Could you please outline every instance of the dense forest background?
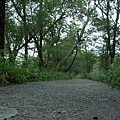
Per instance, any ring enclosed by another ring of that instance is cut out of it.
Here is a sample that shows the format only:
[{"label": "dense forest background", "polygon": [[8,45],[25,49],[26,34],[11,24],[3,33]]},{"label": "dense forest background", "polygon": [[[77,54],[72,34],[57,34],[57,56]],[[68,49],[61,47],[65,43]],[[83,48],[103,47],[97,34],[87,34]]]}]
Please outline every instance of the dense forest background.
[{"label": "dense forest background", "polygon": [[68,79],[73,77],[80,78],[87,78],[95,80],[100,80],[104,82],[108,83],[114,86],[120,87],[120,19],[119,15],[120,11],[120,0],[55,0],[1,0],[0,3],[0,85],[6,85],[12,83],[21,83],[31,81],[47,80],[60,79]]}]

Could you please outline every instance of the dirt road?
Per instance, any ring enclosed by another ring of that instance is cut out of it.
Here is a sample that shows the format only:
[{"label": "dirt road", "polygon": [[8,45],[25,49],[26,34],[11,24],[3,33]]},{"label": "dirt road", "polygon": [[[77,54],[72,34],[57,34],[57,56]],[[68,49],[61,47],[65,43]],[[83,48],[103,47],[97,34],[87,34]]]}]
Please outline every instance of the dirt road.
[{"label": "dirt road", "polygon": [[11,85],[4,87],[0,87],[0,120],[98,120],[120,120],[120,92],[119,90],[115,90],[112,88],[102,83],[94,81],[88,80],[80,80],[74,79],[74,80],[52,81],[39,82],[35,82],[24,84],[15,85]]}]

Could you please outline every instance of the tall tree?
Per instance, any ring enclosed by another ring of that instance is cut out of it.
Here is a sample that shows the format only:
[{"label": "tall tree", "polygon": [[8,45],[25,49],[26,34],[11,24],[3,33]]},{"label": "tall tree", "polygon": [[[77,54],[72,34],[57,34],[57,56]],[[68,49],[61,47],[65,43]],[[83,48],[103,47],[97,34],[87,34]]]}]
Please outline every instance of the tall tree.
[{"label": "tall tree", "polygon": [[78,44],[82,41],[82,37],[84,33],[86,27],[89,21],[89,15],[85,23],[84,24],[80,34],[78,37],[78,40],[76,42],[67,54],[59,63],[56,68],[57,71],[59,71],[62,65],[66,62],[69,57],[74,51],[77,47]]},{"label": "tall tree", "polygon": [[24,28],[24,32],[25,46],[25,60],[27,60],[28,56],[28,33],[27,30],[28,32],[27,27],[27,20],[26,16],[27,18],[26,14],[27,10],[26,12],[26,0],[22,0],[23,14],[23,20]]},{"label": "tall tree", "polygon": [[[74,52],[76,49],[77,51],[77,46],[82,40],[87,24],[88,25],[90,18],[90,17],[92,13],[91,4],[90,6],[90,1],[86,4],[87,6],[84,11],[86,12],[84,12],[82,18],[83,16],[82,20],[84,21],[82,28],[78,28],[78,30],[76,32],[77,36],[77,40],[75,37],[76,41],[69,51],[67,53],[61,60],[58,64],[56,68],[57,71],[61,70],[60,69],[68,59]],[[79,12],[79,14],[80,14],[80,11],[79,11],[80,9],[83,10],[80,8],[79,10],[79,5],[77,10],[76,8],[76,11],[74,12]],[[72,64],[71,63],[70,68],[73,63],[74,61],[74,60],[73,58]],[[80,18],[78,16],[80,15],[77,16],[74,17],[77,19],[77,17]],[[69,66],[66,71],[70,69]],[[86,18],[83,17],[84,15],[85,17]],[[76,4],[78,5],[80,4]]]},{"label": "tall tree", "polygon": [[119,27],[120,5],[120,0],[109,1],[107,0],[104,1],[100,0],[96,0],[95,3],[96,7],[101,11],[101,15],[100,17],[96,19],[99,24],[102,24],[98,27],[101,29],[103,36],[104,42],[106,45],[106,49],[105,53],[106,57],[105,56],[107,62],[111,64],[114,62],[114,58],[116,53],[116,47],[117,43],[119,36],[118,38],[119,34],[118,36]]},{"label": "tall tree", "polygon": [[17,52],[20,51],[24,46],[25,50],[24,48],[25,52],[24,50],[25,54],[24,55],[26,61],[28,54],[28,43],[32,42],[31,41],[36,35],[39,31],[38,29],[34,27],[33,16],[36,14],[32,12],[35,11],[31,8],[34,8],[35,3],[31,1],[23,0],[18,1],[12,0],[11,1],[11,3],[8,3],[12,6],[11,11],[14,10],[12,11],[16,12],[16,16],[15,14],[13,15],[12,13],[12,17],[13,16],[15,20],[14,20],[17,26],[21,26],[22,27],[23,25],[23,31],[22,29],[20,33],[23,33],[24,35],[24,39],[21,35],[21,40],[18,41],[22,41],[21,44],[18,45],[17,43],[15,48],[14,46],[14,50],[13,53],[15,57],[17,57],[15,56],[19,53]]},{"label": "tall tree", "polygon": [[38,21],[36,21],[38,26],[37,26],[39,29],[39,35],[37,36],[37,40],[35,37],[35,43],[37,48],[39,60],[39,68],[41,69],[44,65],[43,56],[44,58],[43,53],[43,48],[45,41],[46,36],[50,33],[51,29],[55,27],[56,24],[62,20],[67,12],[67,11],[71,5],[69,5],[67,4],[67,0],[63,1],[52,1],[52,2],[50,1],[42,0],[38,6],[40,6],[37,8],[39,8],[36,15]]},{"label": "tall tree", "polygon": [[5,28],[5,0],[1,0],[0,3],[0,56],[4,58],[4,44],[5,40],[4,36]]}]

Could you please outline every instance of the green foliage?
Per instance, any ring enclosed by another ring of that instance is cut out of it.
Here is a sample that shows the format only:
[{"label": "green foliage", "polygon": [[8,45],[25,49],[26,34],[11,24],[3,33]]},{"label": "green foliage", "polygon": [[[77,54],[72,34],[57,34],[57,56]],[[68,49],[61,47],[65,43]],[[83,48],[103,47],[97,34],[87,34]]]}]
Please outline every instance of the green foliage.
[{"label": "green foliage", "polygon": [[99,63],[95,64],[95,65],[92,72],[89,74],[89,78],[94,80],[98,80],[106,83],[109,84],[114,87],[120,88],[120,67],[119,58],[116,58],[114,64],[111,64],[110,68],[107,70],[100,68],[99,64],[101,63]]},{"label": "green foliage", "polygon": [[112,87],[119,88],[120,90],[120,64],[119,60],[120,62],[120,57],[115,57],[115,59],[114,64],[111,64],[108,70],[105,69],[101,67],[101,64],[98,58],[97,64],[96,62],[93,66],[93,68],[90,73],[80,73],[76,76],[74,77],[81,79],[87,79],[85,78],[90,79],[100,81],[108,84],[112,86]]},{"label": "green foliage", "polygon": [[96,69],[92,71],[89,75],[89,77],[90,79],[99,81],[106,82],[107,78],[106,77],[106,72],[103,70]]},{"label": "green foliage", "polygon": [[5,86],[9,84],[9,82],[7,80],[8,76],[7,73],[1,72],[0,70],[0,86]]},{"label": "green foliage", "polygon": [[70,79],[72,75],[60,72],[56,72],[51,70],[44,70],[40,71],[37,66],[37,60],[38,62],[37,58],[31,57],[26,61],[22,62],[18,61],[13,64],[10,64],[9,61],[3,62],[0,63],[0,85],[17,84],[29,82],[36,81],[42,81],[51,80],[55,80]]},{"label": "green foliage", "polygon": [[17,64],[13,65],[11,65],[8,61],[6,62],[2,62],[0,65],[0,71],[8,74],[8,79],[6,80],[10,83],[21,83],[27,81],[26,77],[25,77],[24,73],[26,73],[22,68],[21,70]]},{"label": "green foliage", "polygon": [[88,75],[90,74],[80,73],[82,74],[78,74],[78,75],[74,77],[80,79],[86,79],[90,77]]},{"label": "green foliage", "polygon": [[114,87],[116,87],[120,88],[120,66],[118,66],[116,67],[113,63],[107,73],[108,84],[109,83],[110,84]]},{"label": "green foliage", "polygon": [[45,71],[47,70],[40,72],[40,74],[39,74],[42,81],[45,81],[48,80],[46,81],[51,80],[58,80],[71,79],[71,75],[66,73],[59,72],[51,71]]},{"label": "green foliage", "polygon": [[[119,86],[120,76],[119,69],[120,63],[120,59],[118,58],[115,59],[114,65],[109,66],[109,52],[110,54],[109,48],[113,49],[114,44],[112,45],[114,41],[113,39],[116,35],[116,47],[115,53],[119,53],[119,41],[118,37],[120,32],[116,26],[120,26],[116,19],[111,19],[116,15],[118,4],[117,2],[109,1],[109,5],[108,9],[109,13],[107,15],[107,5],[108,1],[102,1],[103,4],[94,6],[88,4],[89,2],[85,0],[48,0],[25,0],[25,10],[26,15],[25,16],[23,8],[23,3],[21,0],[17,0],[14,5],[12,1],[7,1],[6,5],[5,37],[5,45],[4,53],[0,59],[0,84],[5,85],[13,83],[21,83],[35,81],[39,81],[65,79],[69,79],[72,75],[59,72],[55,72],[56,67],[59,63],[69,52],[72,48],[78,41],[79,38],[81,42],[77,45],[78,49],[78,53],[74,63],[70,70],[77,78],[88,78],[96,80],[100,80],[107,83],[111,84],[114,86]],[[36,55],[41,56],[40,60],[43,59],[43,66],[40,66],[42,70],[41,72],[38,66],[39,60],[34,57],[28,57],[28,60],[26,62],[23,58],[18,61],[18,55],[21,57],[26,52],[28,51],[28,56],[32,54]],[[74,57],[76,51],[74,51],[68,58],[66,62],[62,66],[60,70],[65,71],[71,63]],[[88,27],[84,30],[83,26],[86,20],[88,14],[91,14],[89,22]],[[11,63],[10,65],[9,61],[3,63],[3,56],[9,59]],[[97,55],[91,50],[89,50],[93,48]],[[108,40],[107,36],[111,38],[109,42]],[[85,32],[82,36],[82,29]],[[99,12],[98,13],[98,8],[101,8]],[[111,46],[107,46],[110,42]],[[107,35],[108,31],[111,34]],[[100,55],[98,60],[98,54]],[[25,46],[27,46],[25,50]],[[93,2],[96,3],[97,1]],[[28,43],[27,45],[26,40]]]},{"label": "green foliage", "polygon": [[74,64],[71,70],[72,73],[73,71],[73,73],[81,75],[83,77],[84,75],[85,77],[87,73],[90,73],[91,69],[92,71],[93,66],[96,62],[96,55],[91,51],[80,51],[78,54]]}]

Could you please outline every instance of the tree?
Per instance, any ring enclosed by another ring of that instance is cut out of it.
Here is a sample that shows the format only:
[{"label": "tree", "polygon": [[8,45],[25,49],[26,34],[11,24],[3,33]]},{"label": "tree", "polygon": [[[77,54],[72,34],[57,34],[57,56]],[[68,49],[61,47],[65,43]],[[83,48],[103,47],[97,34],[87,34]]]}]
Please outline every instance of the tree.
[{"label": "tree", "polygon": [[97,21],[100,25],[101,24],[98,29],[101,31],[102,31],[103,37],[102,37],[106,46],[105,55],[106,61],[108,61],[108,65],[110,63],[111,65],[114,61],[114,59],[116,52],[116,48],[117,42],[119,39],[119,33],[118,35],[119,28],[120,27],[119,24],[118,20],[119,22],[120,6],[120,1],[118,0],[110,1],[106,0],[104,1],[99,0],[95,1],[95,4],[97,8],[101,11],[101,16],[98,18],[96,18],[96,23]]},{"label": "tree", "polygon": [[4,44],[5,40],[4,36],[5,30],[5,0],[1,0],[0,3],[0,55],[3,59],[4,57]]},{"label": "tree", "polygon": [[25,60],[27,60],[28,56],[28,38],[27,25],[27,20],[26,16],[27,18],[26,14],[27,10],[26,12],[26,0],[22,0],[23,13],[23,17],[24,29],[24,33],[25,47]]},{"label": "tree", "polygon": [[64,17],[67,11],[71,5],[72,4],[68,5],[65,4],[67,4],[67,0],[65,1],[52,1],[52,2],[50,1],[42,0],[40,3],[39,7],[37,8],[39,8],[36,15],[37,19],[37,23],[39,27],[38,26],[39,32],[39,37],[38,35],[36,40],[36,38],[34,38],[38,53],[39,61],[39,66],[40,70],[44,65],[43,54],[43,44],[44,46],[43,42],[45,43],[46,41],[45,40],[46,36],[50,33],[51,29],[53,29],[57,23],[61,21],[63,18],[64,20]]},{"label": "tree", "polygon": [[[12,55],[14,59],[14,60],[11,61],[14,61],[15,60],[16,56],[17,56],[19,51],[23,48],[26,48],[24,49],[25,53],[24,56],[26,61],[28,54],[28,43],[32,42],[31,41],[39,31],[39,30],[35,28],[33,28],[35,29],[31,28],[35,26],[31,26],[32,21],[33,22],[31,18],[33,17],[33,13],[31,11],[33,10],[30,8],[34,6],[30,6],[32,5],[27,2],[29,1],[22,1],[24,0],[17,1],[11,0],[11,2],[7,2],[10,4],[7,4],[7,12],[8,18],[6,22],[11,22],[12,21],[13,25],[14,23],[13,27],[9,27],[7,31],[7,28],[6,30],[8,33],[5,34],[8,34],[9,34],[9,35],[7,35],[7,40],[6,38],[7,46],[9,49],[9,54],[13,54]],[[12,39],[13,43],[11,46],[10,41]],[[10,32],[14,34],[13,35],[12,37],[11,34],[10,34],[9,33]],[[15,19],[13,20],[12,18],[11,20],[11,16]],[[11,28],[12,28],[14,27],[16,28],[12,30]],[[32,10],[28,12],[28,9]],[[10,26],[10,23],[7,26],[7,27]],[[14,41],[14,37],[18,37],[15,39]],[[17,32],[13,31],[16,29]],[[16,12],[16,14],[12,14],[14,13]],[[18,36],[16,35],[19,34]],[[15,35],[17,36],[14,36]]]},{"label": "tree", "polygon": [[[85,11],[86,12],[82,14],[86,15],[85,18],[86,16],[85,20],[86,19],[84,23],[83,24],[82,28],[80,28],[76,31],[77,37],[76,41],[73,46],[69,51],[68,53],[67,51],[67,53],[58,64],[56,68],[57,71],[59,71],[62,66],[73,53],[76,48],[77,51],[77,46],[82,40],[87,24],[88,25],[90,18],[90,14],[91,16],[92,11],[90,7],[91,7],[90,4],[90,0],[87,5],[88,5],[88,6]],[[77,13],[79,11],[80,12],[78,8]],[[73,63],[70,65],[71,66]]]}]

